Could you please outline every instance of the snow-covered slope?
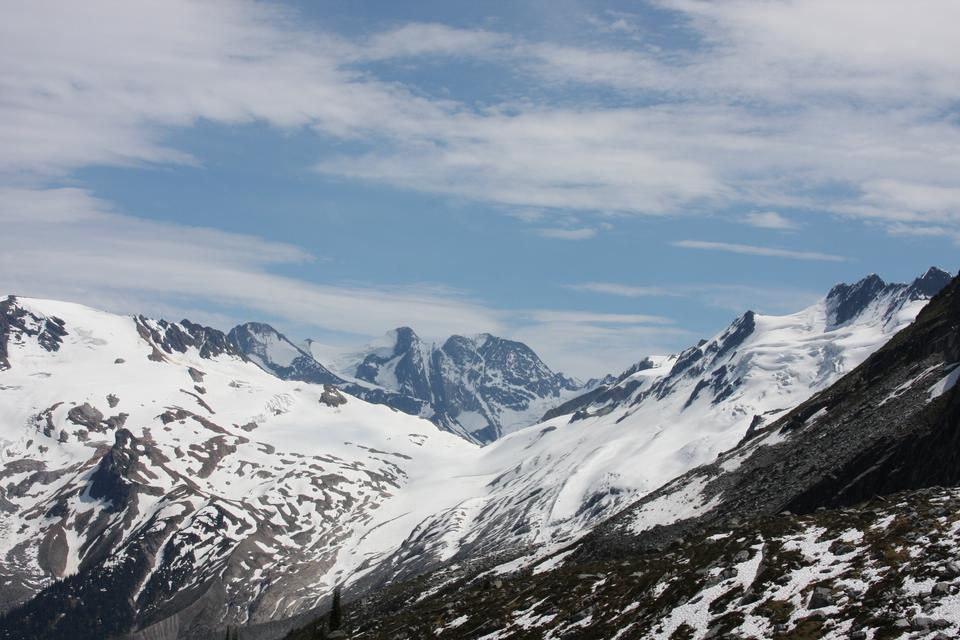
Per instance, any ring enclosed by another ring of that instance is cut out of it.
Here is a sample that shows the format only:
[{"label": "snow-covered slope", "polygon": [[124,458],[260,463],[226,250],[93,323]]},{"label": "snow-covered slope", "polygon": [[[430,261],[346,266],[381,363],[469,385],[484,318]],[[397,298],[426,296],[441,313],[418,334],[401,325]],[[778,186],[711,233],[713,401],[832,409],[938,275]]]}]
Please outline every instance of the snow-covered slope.
[{"label": "snow-covered slope", "polygon": [[[69,576],[90,616],[97,606],[110,611],[104,635],[174,616],[182,626],[263,621],[305,610],[360,564],[394,547],[410,528],[433,512],[430,497],[443,495],[451,477],[475,456],[477,447],[423,420],[340,393],[332,386],[280,380],[242,357],[225,334],[197,325],[111,315],[74,304],[10,297],[0,303],[0,600],[8,606],[31,595],[53,578]],[[372,518],[394,501],[388,525],[365,537]]]},{"label": "snow-covered slope", "polygon": [[[793,315],[768,316],[747,312],[718,335],[672,357],[647,360],[622,375],[616,383],[567,405],[572,414],[553,417],[540,424],[509,435],[482,450],[472,473],[489,478],[481,492],[450,505],[414,531],[396,555],[395,567],[421,570],[434,557],[455,560],[537,545],[541,554],[564,545],[610,515],[691,468],[713,460],[762,425],[771,422],[858,365],[913,319],[934,293],[949,282],[950,274],[932,269],[911,284],[886,284],[873,275],[853,285],[838,285],[823,300]],[[683,499],[670,504],[683,509]]]},{"label": "snow-covered slope", "polygon": [[238,351],[265,371],[285,380],[298,381],[316,384],[332,384],[342,391],[374,404],[382,404],[411,415],[429,419],[440,428],[472,440],[468,432],[456,424],[437,416],[428,401],[364,381],[335,374],[318,360],[303,346],[297,345],[268,324],[249,322],[235,327],[228,333],[228,340]]},{"label": "snow-covered slope", "polygon": [[578,382],[553,371],[525,344],[486,334],[471,336],[453,335],[439,345],[425,343],[410,327],[400,327],[358,352],[343,355],[330,365],[343,377],[370,384],[429,403],[433,412],[431,418],[442,426],[454,425],[479,442],[488,443],[506,434],[535,423],[547,410],[568,399],[583,388]]}]

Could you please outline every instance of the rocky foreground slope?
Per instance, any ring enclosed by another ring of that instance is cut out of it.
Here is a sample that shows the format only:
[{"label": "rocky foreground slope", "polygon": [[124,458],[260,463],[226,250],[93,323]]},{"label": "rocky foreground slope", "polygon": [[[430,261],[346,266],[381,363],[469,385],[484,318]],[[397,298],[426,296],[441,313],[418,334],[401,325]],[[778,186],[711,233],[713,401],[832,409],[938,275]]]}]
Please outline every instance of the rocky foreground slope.
[{"label": "rocky foreground slope", "polygon": [[[960,491],[938,488],[898,493],[851,507],[798,516],[787,513],[706,528],[652,551],[633,550],[617,557],[552,566],[545,564],[520,574],[480,573],[468,581],[456,581],[431,594],[429,581],[415,582],[387,592],[379,598],[354,603],[347,609],[350,638],[405,640],[432,638],[466,640],[567,638],[572,639],[618,639],[769,638],[858,640],[905,637],[944,640],[960,636]],[[431,595],[419,600],[414,594],[420,589]],[[299,637],[312,637],[306,629]]]}]

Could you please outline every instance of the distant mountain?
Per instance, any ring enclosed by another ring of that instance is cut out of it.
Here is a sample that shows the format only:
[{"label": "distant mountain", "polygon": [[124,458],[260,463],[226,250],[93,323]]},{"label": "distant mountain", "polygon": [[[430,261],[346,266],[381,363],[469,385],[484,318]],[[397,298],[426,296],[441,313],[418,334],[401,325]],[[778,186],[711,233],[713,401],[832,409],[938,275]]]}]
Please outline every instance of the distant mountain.
[{"label": "distant mountain", "polygon": [[267,323],[248,322],[235,327],[228,333],[228,340],[235,350],[264,370],[283,380],[300,381],[315,384],[328,384],[335,385],[344,392],[375,404],[382,404],[407,414],[432,419],[437,426],[471,440],[470,436],[456,424],[437,418],[428,402],[413,396],[356,380],[347,380],[333,372],[315,359],[309,351],[294,343]]},{"label": "distant mountain", "polygon": [[318,362],[322,355],[311,354],[309,340],[303,347],[295,344],[268,324],[247,323],[230,330],[229,343],[260,367],[282,379],[336,385],[344,391],[373,403],[384,404],[409,414],[427,418],[443,429],[479,443],[488,443],[507,433],[536,422],[544,411],[570,397],[583,388],[577,381],[554,372],[525,344],[485,334],[474,336],[451,336],[440,346],[425,343],[410,327],[402,327],[387,333],[381,341],[367,346],[359,352],[343,356],[328,367]]},{"label": "distant mountain", "polygon": [[[711,463],[681,475],[632,506],[610,523],[610,531],[642,533],[654,527],[681,529],[749,515],[767,515],[787,510],[793,513],[810,513],[822,508],[841,508],[881,495],[936,486],[959,486],[960,474],[956,447],[960,444],[960,392],[955,385],[960,377],[960,276],[949,282],[909,325],[847,375],[772,422],[748,430],[738,444]],[[871,278],[841,290],[847,292],[870,287],[877,303],[858,300],[859,313],[839,320],[845,323],[866,312],[887,318],[891,300],[921,300],[932,289],[906,288],[874,285]],[[673,507],[681,498],[686,505],[680,510]],[[837,287],[827,301],[837,302]]]},{"label": "distant mountain", "polygon": [[249,322],[233,328],[228,335],[229,341],[244,355],[263,369],[284,380],[296,380],[318,384],[342,384],[346,382],[315,360],[312,355],[294,344],[271,326],[264,323]]},{"label": "distant mountain", "polygon": [[534,423],[547,408],[552,407],[582,388],[580,382],[553,371],[525,344],[484,333],[473,336],[452,335],[440,345],[426,344],[410,327],[401,327],[388,333],[383,340],[359,352],[342,358],[335,367],[343,375],[428,402],[434,411],[434,419],[459,425],[479,442],[490,442],[505,434]]}]

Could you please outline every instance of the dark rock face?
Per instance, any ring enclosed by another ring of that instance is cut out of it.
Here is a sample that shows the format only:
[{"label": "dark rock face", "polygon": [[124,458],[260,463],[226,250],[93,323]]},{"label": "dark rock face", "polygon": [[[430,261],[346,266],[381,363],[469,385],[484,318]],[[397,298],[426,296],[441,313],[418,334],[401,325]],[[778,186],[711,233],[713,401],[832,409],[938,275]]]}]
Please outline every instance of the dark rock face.
[{"label": "dark rock face", "polygon": [[81,405],[75,406],[68,411],[68,420],[80,426],[84,426],[92,430],[98,430],[103,419],[103,414],[98,410],[86,402]]},{"label": "dark rock face", "polygon": [[[355,377],[373,384],[388,384],[399,393],[428,402],[438,423],[458,424],[467,430],[472,438],[480,442],[489,442],[502,436],[505,416],[527,411],[532,403],[547,398],[560,398],[563,393],[579,389],[577,382],[553,371],[525,344],[486,334],[471,337],[455,335],[448,338],[440,347],[425,344],[410,327],[400,327],[393,332],[394,342],[390,350],[377,350],[366,355],[356,366]],[[478,421],[485,422],[484,426],[476,427]]]},{"label": "dark rock face", "polygon": [[40,317],[29,312],[20,306],[13,295],[0,302],[0,371],[10,368],[9,355],[9,344],[11,340],[19,340],[24,336],[36,339],[39,345],[46,350],[52,352],[57,352],[62,344],[62,338],[67,335],[63,320],[55,317]]},{"label": "dark rock face", "polygon": [[135,321],[140,335],[155,347],[166,353],[185,353],[188,348],[196,348],[202,358],[211,358],[223,355],[243,357],[242,353],[231,344],[226,334],[219,330],[197,324],[185,319],[178,324],[169,322],[165,320],[153,321],[143,316],[136,316]]},{"label": "dark rock face", "polygon": [[949,284],[952,278],[951,274],[935,267],[931,267],[924,275],[914,280],[910,287],[911,296],[915,298],[924,297],[931,297],[935,295]]},{"label": "dark rock face", "polygon": [[324,390],[320,398],[320,402],[330,407],[336,407],[345,404],[348,400],[332,385],[325,385]]},{"label": "dark rock face", "polygon": [[108,452],[101,460],[89,480],[89,496],[94,499],[108,501],[112,506],[108,509],[114,512],[123,510],[129,503],[133,487],[128,477],[137,461],[139,454],[136,447],[138,440],[126,429],[121,428],[116,431],[115,438],[115,443]]},{"label": "dark rock face", "polygon": [[834,287],[827,296],[827,301],[831,324],[835,326],[840,326],[859,316],[873,304],[886,301],[886,308],[881,310],[887,317],[902,305],[904,301],[926,299],[934,295],[946,286],[952,278],[950,274],[932,266],[924,275],[914,280],[911,284],[886,283],[874,273],[854,284],[840,284]]},{"label": "dark rock face", "polygon": [[832,310],[832,324],[840,325],[845,323],[859,314],[877,297],[888,289],[888,285],[875,274],[871,275],[852,285],[840,284],[831,289],[827,297],[828,303]]}]

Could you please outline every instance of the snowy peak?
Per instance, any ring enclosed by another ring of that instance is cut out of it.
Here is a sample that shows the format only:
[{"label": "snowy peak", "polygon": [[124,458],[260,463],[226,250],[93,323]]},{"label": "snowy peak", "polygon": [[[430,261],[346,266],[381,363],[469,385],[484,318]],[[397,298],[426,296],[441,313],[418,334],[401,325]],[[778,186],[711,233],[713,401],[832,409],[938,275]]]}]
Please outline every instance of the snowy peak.
[{"label": "snowy peak", "polygon": [[911,295],[920,298],[931,298],[945,288],[951,281],[954,277],[949,273],[936,267],[930,267],[926,273],[913,281],[910,286]]},{"label": "snowy peak", "polygon": [[582,387],[578,382],[554,372],[525,344],[484,333],[473,335],[452,335],[439,345],[426,343],[409,327],[400,327],[389,332],[384,339],[345,359],[338,370],[345,377],[360,380],[430,404],[434,421],[480,442],[490,442],[509,432],[533,423],[547,409],[561,402]]},{"label": "snowy peak", "polygon": [[[679,411],[686,411],[699,402],[718,407],[727,400],[736,403],[735,413],[747,418],[786,408],[796,403],[798,393],[822,388],[860,362],[888,338],[911,322],[928,300],[950,282],[951,276],[940,269],[932,268],[910,284],[887,283],[874,273],[853,284],[837,284],[821,301],[797,313],[786,316],[765,316],[748,311],[732,322],[726,330],[709,340],[704,340],[662,362],[642,361],[621,374],[614,383],[595,389],[547,414],[549,418],[558,417],[560,409],[577,420],[623,411],[630,413],[651,402],[662,403],[671,398],[684,399]],[[646,370],[647,375],[641,377],[636,373]]]},{"label": "snowy peak", "polygon": [[11,342],[22,344],[25,340],[35,338],[38,344],[47,351],[54,352],[58,350],[66,333],[63,320],[55,317],[48,317],[33,313],[23,307],[15,296],[8,296],[0,305],[0,371],[10,368],[9,352]]},{"label": "snowy peak", "polygon": [[351,376],[401,394],[430,401],[432,397],[429,378],[431,352],[429,348],[410,327],[399,327],[386,335],[384,340],[376,345],[367,354],[361,354],[361,359],[353,372],[346,372]]},{"label": "snowy peak", "polygon": [[176,324],[165,320],[153,320],[141,315],[134,318],[139,335],[154,348],[151,359],[162,359],[164,353],[170,355],[177,353],[184,354],[190,349],[196,349],[201,358],[207,359],[225,355],[243,358],[242,354],[228,339],[226,334],[219,330],[197,324],[185,319]]},{"label": "snowy peak", "polygon": [[252,322],[235,326],[228,335],[229,342],[263,369],[283,379],[296,380],[318,384],[339,384],[343,381],[314,359],[312,355],[295,345],[269,324]]},{"label": "snowy peak", "polygon": [[830,325],[837,326],[844,324],[855,318],[865,310],[882,295],[890,292],[903,285],[888,285],[877,274],[871,274],[853,285],[844,283],[834,286],[828,294],[826,300]]},{"label": "snowy peak", "polygon": [[876,274],[872,274],[853,284],[839,284],[833,287],[825,299],[829,327],[839,327],[865,316],[873,316],[886,322],[895,321],[895,317],[910,302],[928,300],[947,285],[952,278],[950,274],[936,267],[931,267],[921,276],[915,279],[911,284],[895,283],[887,283]]}]

